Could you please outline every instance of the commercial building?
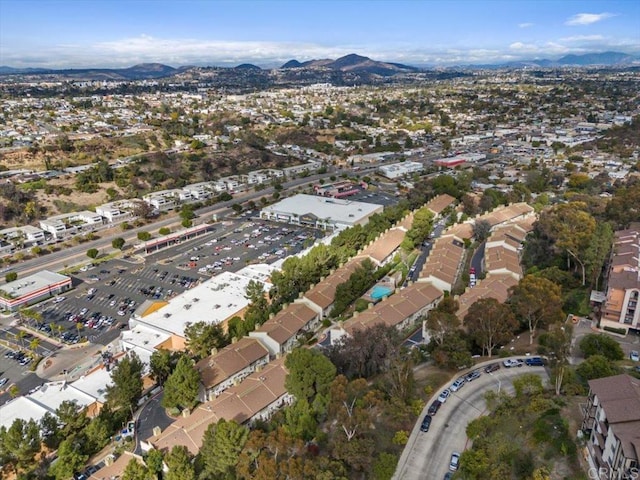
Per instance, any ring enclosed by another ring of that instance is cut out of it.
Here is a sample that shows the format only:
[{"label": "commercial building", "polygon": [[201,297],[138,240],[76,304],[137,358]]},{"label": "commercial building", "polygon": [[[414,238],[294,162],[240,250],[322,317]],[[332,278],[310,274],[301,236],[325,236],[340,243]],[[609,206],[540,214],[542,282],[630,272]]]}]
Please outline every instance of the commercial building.
[{"label": "commercial building", "polygon": [[371,215],[383,212],[383,206],[374,204],[302,194],[298,194],[284,199],[273,205],[265,207],[260,213],[260,218],[264,219],[323,228],[347,228],[358,224],[365,225]]},{"label": "commercial building", "polygon": [[395,179],[399,178],[416,173],[420,173],[424,170],[424,166],[421,162],[406,161],[387,165],[380,166],[377,171],[383,176],[390,179]]},{"label": "commercial building", "polygon": [[8,283],[0,287],[0,308],[6,310],[15,311],[24,306],[33,304],[50,297],[64,292],[72,288],[72,283],[71,278],[51,271],[44,270],[34,274]]},{"label": "commercial building", "polygon": [[45,231],[51,234],[55,239],[59,239],[85,231],[91,231],[102,225],[104,221],[102,216],[97,213],[89,211],[82,211],[78,212],[57,215],[40,221],[40,228]]},{"label": "commercial building", "polygon": [[590,390],[587,402],[583,409],[582,430],[586,436],[587,459],[591,468],[598,473],[598,478],[614,479],[618,480],[636,478],[640,477],[640,380],[624,374],[588,381]]}]

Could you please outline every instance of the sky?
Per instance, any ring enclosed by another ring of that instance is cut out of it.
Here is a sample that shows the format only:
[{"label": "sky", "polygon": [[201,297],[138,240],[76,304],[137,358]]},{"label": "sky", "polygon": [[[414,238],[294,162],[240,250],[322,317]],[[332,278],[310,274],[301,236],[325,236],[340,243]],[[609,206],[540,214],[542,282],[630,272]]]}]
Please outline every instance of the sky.
[{"label": "sky", "polygon": [[293,58],[301,61],[323,58],[336,58],[353,52],[377,60],[398,62],[418,66],[499,63],[525,59],[558,58],[564,55],[609,51],[640,54],[640,0],[398,0],[290,0],[286,1],[256,0],[0,0],[0,64],[15,67],[77,68],[88,67],[125,67],[140,63],[157,62],[177,67],[183,65],[213,65],[228,66],[251,63],[264,67],[278,66]]}]

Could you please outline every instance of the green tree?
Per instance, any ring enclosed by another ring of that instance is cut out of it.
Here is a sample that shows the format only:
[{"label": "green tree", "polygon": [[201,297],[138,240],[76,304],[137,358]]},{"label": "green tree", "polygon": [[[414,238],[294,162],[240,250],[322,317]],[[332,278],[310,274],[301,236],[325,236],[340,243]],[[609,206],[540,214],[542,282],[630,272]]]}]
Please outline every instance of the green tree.
[{"label": "green tree", "polygon": [[158,232],[161,236],[169,235],[171,233],[171,229],[167,227],[161,227]]},{"label": "green tree", "polygon": [[586,358],[596,355],[600,355],[612,361],[621,360],[624,358],[624,353],[619,343],[614,339],[605,334],[590,333],[583,337],[579,342],[580,349],[585,357]]},{"label": "green tree", "polygon": [[5,274],[5,280],[7,283],[12,282],[18,279],[18,273],[16,272],[9,272]]},{"label": "green tree", "polygon": [[133,410],[141,396],[143,384],[142,379],[143,364],[135,353],[131,352],[121,358],[118,364],[112,372],[112,385],[107,386],[106,391],[107,403],[113,410],[126,409]]},{"label": "green tree", "polygon": [[593,288],[598,288],[598,281],[601,275],[605,263],[611,250],[614,234],[610,224],[605,222],[599,222],[596,226],[593,236],[584,254],[584,261],[586,269],[586,274]]},{"label": "green tree", "polygon": [[62,439],[60,434],[61,430],[58,420],[54,415],[49,412],[46,412],[39,422],[39,427],[42,437],[43,442],[47,448],[53,450],[57,449]]},{"label": "green tree", "polygon": [[431,353],[431,357],[438,366],[449,368],[459,368],[473,366],[473,360],[466,340],[460,330],[456,330],[445,334],[440,345],[432,341],[429,346]]},{"label": "green tree", "polygon": [[621,373],[621,369],[605,356],[601,355],[592,355],[577,366],[576,370],[577,374],[585,381],[617,375],[617,374]]},{"label": "green tree", "polygon": [[11,425],[8,430],[4,427],[0,427],[0,459],[2,459],[5,465],[10,465],[16,473],[33,466],[36,454],[39,452],[41,440],[38,424],[33,420],[25,421],[18,418]]},{"label": "green tree", "polygon": [[390,480],[393,476],[395,472],[398,461],[398,457],[394,454],[385,452],[381,452],[376,459],[373,466],[373,475],[375,480]]},{"label": "green tree", "polygon": [[227,421],[222,418],[219,422],[210,424],[204,435],[202,446],[199,453],[199,456],[203,464],[203,468],[201,474],[201,478],[232,478],[233,473],[238,462],[240,454],[249,436],[249,430],[244,426],[240,425],[234,421]]},{"label": "green tree", "polygon": [[153,480],[153,475],[151,471],[136,458],[132,458],[128,463],[124,471],[122,476],[122,480]]},{"label": "green tree", "polygon": [[116,237],[112,242],[112,247],[115,249],[122,250],[122,249],[126,243],[124,239],[120,237]]},{"label": "green tree", "polygon": [[486,240],[489,236],[491,231],[491,225],[488,221],[484,220],[479,220],[473,223],[473,233],[474,237],[478,242],[482,242]]},{"label": "green tree", "polygon": [[545,278],[532,275],[527,275],[520,280],[519,284],[512,288],[509,302],[515,314],[529,329],[530,343],[533,344],[533,339],[538,328],[544,325],[550,325],[563,319],[561,288],[553,282]]},{"label": "green tree", "polygon": [[90,455],[85,454],[81,438],[75,435],[62,441],[58,449],[58,461],[50,468],[50,473],[54,476],[56,480],[67,480],[73,476],[73,474],[83,469]]},{"label": "green tree", "polygon": [[197,403],[200,381],[200,377],[198,372],[195,368],[192,360],[188,356],[184,355],[179,359],[174,371],[168,378],[164,387],[164,395],[162,401],[163,408],[176,408],[178,407],[190,409]]},{"label": "green tree", "polygon": [[155,382],[159,385],[164,385],[167,379],[173,371],[177,362],[176,355],[171,351],[164,349],[157,349],[152,353],[150,360],[150,373]]},{"label": "green tree", "polygon": [[490,359],[495,347],[506,342],[511,339],[518,325],[513,313],[507,305],[502,304],[493,298],[484,298],[478,300],[471,305],[465,317],[464,322],[471,337],[482,348],[483,354],[487,354]]},{"label": "green tree", "polygon": [[151,239],[152,237],[150,233],[145,231],[142,231],[137,233],[137,238],[141,241],[147,241]]},{"label": "green tree", "polygon": [[573,329],[571,325],[554,324],[549,327],[549,331],[541,335],[539,339],[539,352],[547,357],[552,371],[552,377],[554,381],[555,394],[560,395],[564,378],[569,361],[569,357],[571,352],[571,342]]},{"label": "green tree", "polygon": [[147,453],[145,458],[145,462],[150,472],[158,478],[161,478],[161,474],[163,469],[164,456],[162,452],[158,450],[151,448]]},{"label": "green tree", "polygon": [[165,459],[168,470],[164,480],[196,480],[195,468],[192,462],[192,457],[187,448],[182,445],[175,445]]},{"label": "green tree", "polygon": [[212,350],[222,348],[228,344],[228,340],[222,328],[219,324],[214,324],[201,321],[194,323],[188,322],[185,327],[185,335],[187,348],[190,353],[198,359],[204,358],[210,355]]},{"label": "green tree", "polygon": [[285,359],[285,365],[288,371],[285,381],[285,386],[288,392],[295,396],[298,400],[302,399],[307,401],[316,412],[323,412],[328,398],[329,388],[336,375],[336,368],[327,357],[315,349],[297,348],[292,351]]},{"label": "green tree", "polygon": [[403,247],[407,250],[411,250],[416,246],[421,244],[425,240],[426,240],[433,229],[433,223],[434,215],[428,207],[423,207],[414,214],[412,226],[406,233],[403,243]]},{"label": "green tree", "polygon": [[97,258],[99,254],[99,250],[95,248],[90,248],[86,253],[87,256],[92,259],[96,259]]},{"label": "green tree", "polygon": [[295,401],[295,403],[284,410],[285,423],[284,427],[291,436],[295,438],[300,438],[306,441],[310,441],[316,436],[318,425],[313,412],[307,400],[303,399]]},{"label": "green tree", "polygon": [[68,437],[78,433],[84,429],[88,422],[84,409],[75,401],[65,400],[60,404],[56,410],[56,416],[62,428],[62,437]]}]

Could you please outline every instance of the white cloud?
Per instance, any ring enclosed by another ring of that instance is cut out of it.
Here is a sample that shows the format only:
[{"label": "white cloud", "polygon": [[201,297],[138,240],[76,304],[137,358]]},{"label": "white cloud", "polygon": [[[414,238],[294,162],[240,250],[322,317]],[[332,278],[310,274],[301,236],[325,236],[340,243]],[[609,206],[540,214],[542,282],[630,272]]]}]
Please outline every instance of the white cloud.
[{"label": "white cloud", "polygon": [[567,42],[592,42],[601,41],[605,39],[605,37],[601,35],[579,35],[561,38],[560,41]]},{"label": "white cloud", "polygon": [[586,13],[580,13],[568,18],[564,25],[575,26],[581,26],[590,25],[614,16],[616,16],[611,13],[605,12],[600,14]]},{"label": "white cloud", "polygon": [[524,23],[519,23],[518,26],[520,28],[529,28],[535,25],[533,24],[535,23],[526,22]]}]

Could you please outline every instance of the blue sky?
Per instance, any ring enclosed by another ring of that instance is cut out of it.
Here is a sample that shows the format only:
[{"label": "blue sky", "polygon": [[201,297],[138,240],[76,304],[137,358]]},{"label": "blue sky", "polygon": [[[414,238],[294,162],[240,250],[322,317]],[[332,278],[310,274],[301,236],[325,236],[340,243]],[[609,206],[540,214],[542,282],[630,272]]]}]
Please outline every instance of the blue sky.
[{"label": "blue sky", "polygon": [[413,0],[409,1],[357,0],[222,1],[207,0],[0,0],[0,65],[54,67],[119,67],[144,62],[159,62],[171,65],[233,65],[248,62],[263,66],[277,66],[290,59],[336,58],[349,53],[358,53],[378,60],[395,61],[415,65],[443,65],[498,62],[522,59],[556,58],[569,53],[584,53],[611,50],[640,54],[640,1],[519,0],[501,1],[465,0]]}]

